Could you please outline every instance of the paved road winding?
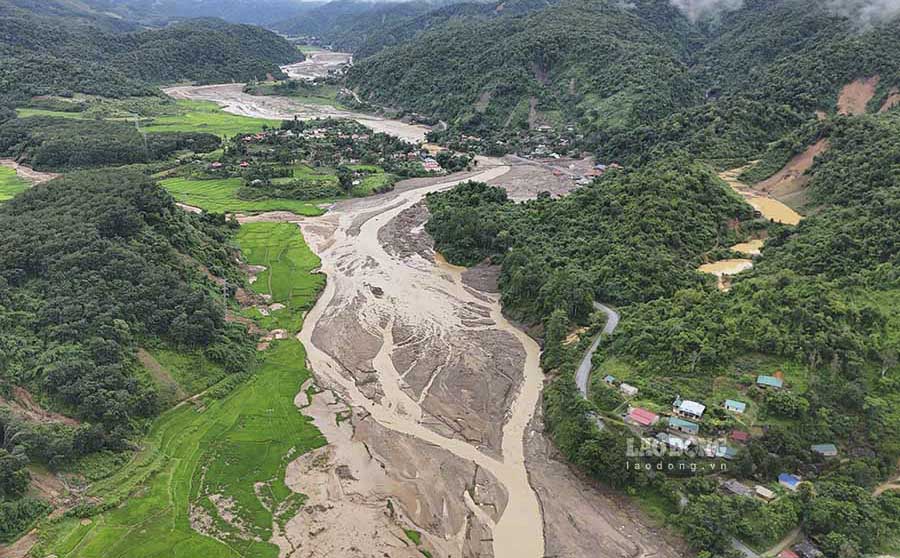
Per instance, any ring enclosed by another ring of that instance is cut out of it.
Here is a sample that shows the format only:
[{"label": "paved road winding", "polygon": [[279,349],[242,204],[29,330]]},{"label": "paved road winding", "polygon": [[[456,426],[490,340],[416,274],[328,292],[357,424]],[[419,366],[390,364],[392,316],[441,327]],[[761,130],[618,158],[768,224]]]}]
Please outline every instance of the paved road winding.
[{"label": "paved road winding", "polygon": [[601,333],[596,336],[591,345],[585,354],[576,372],[576,384],[585,399],[587,398],[589,378],[592,367],[592,358],[598,347],[602,337],[613,333],[618,325],[620,318],[619,313],[610,307],[594,301],[594,308],[604,313],[607,317],[607,321]]}]

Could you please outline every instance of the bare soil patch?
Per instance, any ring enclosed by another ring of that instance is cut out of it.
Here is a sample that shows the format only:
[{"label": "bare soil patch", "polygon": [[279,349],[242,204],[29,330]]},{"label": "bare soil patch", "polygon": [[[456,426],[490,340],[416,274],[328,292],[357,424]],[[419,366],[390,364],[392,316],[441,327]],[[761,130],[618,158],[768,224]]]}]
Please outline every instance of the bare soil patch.
[{"label": "bare soil patch", "polygon": [[5,158],[0,160],[0,165],[15,170],[18,176],[30,183],[34,186],[57,178],[62,175],[57,173],[53,173],[37,171],[29,167],[20,164],[12,159]]},{"label": "bare soil patch", "polygon": [[891,89],[885,101],[879,109],[879,113],[883,113],[887,112],[897,105],[900,105],[900,89],[895,87]]},{"label": "bare soil patch", "polygon": [[816,157],[826,151],[829,147],[828,140],[822,139],[791,159],[784,168],[772,176],[756,185],[755,189],[772,195],[788,205],[796,206],[795,201],[801,201],[805,198],[804,193],[810,178],[806,173],[812,166]]},{"label": "bare soil patch", "polygon": [[876,75],[868,78],[860,78],[844,86],[841,90],[838,99],[838,110],[839,114],[848,115],[858,115],[865,114],[869,101],[873,98],[877,86],[880,80],[880,76]]},{"label": "bare soil patch", "polygon": [[596,485],[574,472],[543,431],[542,411],[539,405],[526,438],[526,462],[530,480],[540,499],[544,520],[545,540],[545,556],[559,558],[629,558],[633,557],[678,558],[691,555],[687,547],[664,528],[655,525],[625,496]]},{"label": "bare soil patch", "polygon": [[44,409],[41,405],[37,403],[29,392],[21,387],[17,386],[12,389],[12,400],[0,397],[0,405],[8,408],[15,415],[26,420],[43,423],[58,423],[72,426],[76,426],[80,424],[79,420],[55,412]]}]

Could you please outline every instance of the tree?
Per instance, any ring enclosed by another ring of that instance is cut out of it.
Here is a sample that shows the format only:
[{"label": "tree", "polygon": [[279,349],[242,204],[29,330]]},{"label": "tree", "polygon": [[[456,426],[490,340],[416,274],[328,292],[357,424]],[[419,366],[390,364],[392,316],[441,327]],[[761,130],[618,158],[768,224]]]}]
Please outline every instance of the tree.
[{"label": "tree", "polygon": [[336,171],[339,184],[341,189],[348,193],[353,189],[353,185],[354,177],[353,172],[347,167],[342,165],[338,167]]}]

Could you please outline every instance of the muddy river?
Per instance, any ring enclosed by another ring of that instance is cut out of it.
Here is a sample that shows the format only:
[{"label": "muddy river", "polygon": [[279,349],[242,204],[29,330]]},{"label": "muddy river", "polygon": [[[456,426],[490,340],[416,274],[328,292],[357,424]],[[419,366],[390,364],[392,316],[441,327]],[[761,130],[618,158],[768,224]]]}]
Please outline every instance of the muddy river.
[{"label": "muddy river", "polygon": [[305,61],[280,67],[289,78],[296,80],[311,80],[322,77],[327,77],[329,73],[351,63],[352,63],[352,54],[346,53],[327,51],[321,51],[307,52]]},{"label": "muddy river", "polygon": [[[404,529],[421,532],[421,548],[443,558],[494,557],[524,558],[652,556],[674,558],[685,555],[681,543],[651,525],[627,498],[593,487],[577,475],[560,456],[544,432],[540,399],[545,378],[539,364],[539,344],[503,316],[496,287],[498,270],[488,267],[466,269],[448,265],[436,252],[424,227],[429,215],[423,201],[426,193],[448,189],[465,180],[480,180],[506,188],[515,199],[529,197],[550,186],[561,195],[573,187],[542,166],[509,159],[478,158],[477,170],[450,176],[407,180],[389,194],[339,202],[324,216],[313,218],[276,214],[245,218],[297,222],[310,246],[319,256],[328,283],[297,337],[304,344],[316,384],[304,386],[295,402],[328,439],[328,446],[296,458],[288,467],[286,483],[309,498],[301,511],[282,527],[276,525],[273,540],[286,558],[363,556],[422,557]],[[352,118],[372,128],[412,141],[423,141],[426,128],[277,97],[254,97],[243,93],[240,84],[168,89],[171,96],[215,101],[231,113],[270,118],[333,116]],[[308,399],[307,387],[318,393]]]},{"label": "muddy river", "polygon": [[[503,316],[491,269],[467,269],[449,265],[435,251],[423,227],[429,215],[422,201],[427,193],[449,188],[468,178],[502,185],[511,168],[499,159],[480,158],[478,171],[461,176],[413,181],[390,194],[338,203],[326,216],[298,221],[305,238],[322,260],[321,271],[329,277],[326,289],[310,313],[298,338],[304,343],[319,388],[327,390],[303,409],[325,433],[330,445],[291,464],[287,483],[310,497],[306,510],[288,524],[278,540],[287,554],[299,556],[347,556],[354,547],[366,549],[365,555],[420,556],[402,543],[404,528],[423,532],[423,544],[436,556],[456,557],[629,556],[637,555],[680,556],[660,534],[647,527],[630,503],[589,488],[560,461],[542,431],[540,400],[544,380],[537,343]],[[390,514],[385,514],[385,501],[391,501]]]}]

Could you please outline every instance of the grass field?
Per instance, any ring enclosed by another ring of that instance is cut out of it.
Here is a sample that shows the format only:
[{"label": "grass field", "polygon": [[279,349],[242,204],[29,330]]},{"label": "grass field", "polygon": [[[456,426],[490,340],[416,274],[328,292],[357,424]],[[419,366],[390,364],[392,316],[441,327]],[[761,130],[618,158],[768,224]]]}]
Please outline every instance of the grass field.
[{"label": "grass field", "polygon": [[180,202],[201,208],[206,211],[219,213],[226,212],[257,212],[281,210],[294,212],[300,215],[313,216],[322,214],[323,210],[318,207],[316,201],[305,201],[282,199],[252,200],[243,200],[238,198],[236,193],[242,184],[241,179],[237,178],[210,180],[201,180],[181,178],[162,180],[160,184],[167,190]]},{"label": "grass field", "polygon": [[[144,110],[139,113],[142,121],[141,130],[148,132],[206,132],[221,136],[232,136],[239,133],[256,133],[266,127],[280,127],[281,121],[246,117],[226,113],[216,104],[212,102],[187,100],[177,100],[174,105],[155,105],[145,102]],[[117,106],[113,101],[103,101],[103,112],[67,112],[27,108],[16,109],[18,116],[22,118],[41,116],[75,119],[91,119],[102,116],[109,120],[132,120],[135,114],[126,112],[130,105]],[[93,109],[102,108],[98,106]]]},{"label": "grass field", "polygon": [[277,128],[281,125],[281,121],[247,117],[229,114],[223,111],[219,106],[212,102],[184,100],[177,101],[181,114],[175,115],[166,115],[153,118],[152,122],[142,127],[143,131],[152,132],[179,131],[188,132],[207,132],[222,136],[231,136],[241,133],[254,133],[262,130],[264,126]]},{"label": "grass field", "polygon": [[[155,422],[140,451],[122,470],[92,486],[89,494],[102,497],[109,510],[93,516],[89,523],[73,517],[41,526],[39,544],[32,553],[37,556],[166,558],[171,557],[277,557],[278,548],[266,542],[271,536],[273,521],[282,524],[302,506],[303,498],[284,485],[284,470],[290,459],[326,443],[319,431],[294,407],[293,398],[308,376],[304,347],[293,338],[275,343],[262,355],[262,364],[253,376],[221,400],[205,401],[202,407],[187,404],[169,411]],[[273,301],[287,305],[278,322],[299,328],[304,312],[310,308],[325,279],[309,272],[320,264],[317,257],[306,247],[296,225],[263,223],[243,226],[237,238],[251,262],[269,264],[269,273],[254,284],[258,292],[273,295]],[[191,510],[206,516],[219,541],[199,534],[191,528]],[[217,495],[227,502],[236,520],[225,522],[210,497]]]},{"label": "grass field", "polygon": [[30,186],[27,182],[18,177],[15,170],[5,167],[0,167],[0,204],[8,200],[25,190]]}]

